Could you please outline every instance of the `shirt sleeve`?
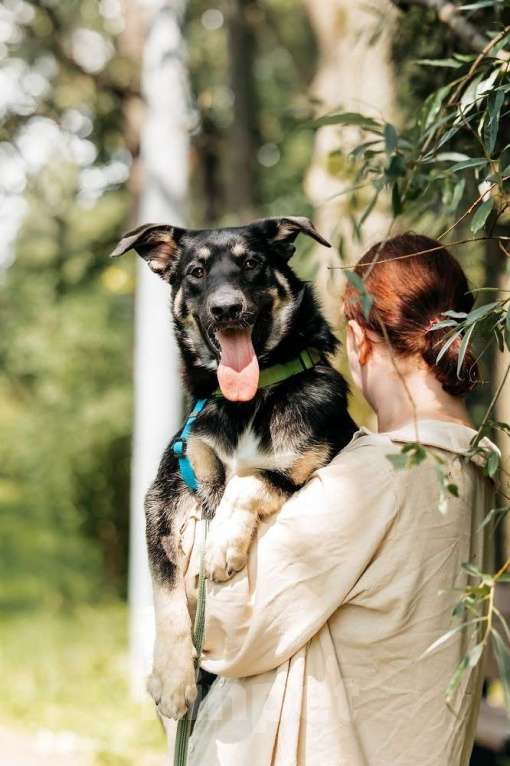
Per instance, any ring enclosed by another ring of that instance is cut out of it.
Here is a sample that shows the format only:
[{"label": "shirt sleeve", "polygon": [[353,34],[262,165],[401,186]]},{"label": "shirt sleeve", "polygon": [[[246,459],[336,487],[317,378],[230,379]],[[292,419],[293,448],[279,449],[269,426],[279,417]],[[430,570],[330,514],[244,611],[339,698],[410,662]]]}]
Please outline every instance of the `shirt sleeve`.
[{"label": "shirt sleeve", "polygon": [[395,478],[391,466],[379,449],[369,446],[347,450],[322,469],[300,490],[287,501],[279,513],[259,525],[250,549],[248,565],[229,582],[218,584],[208,582],[206,593],[206,630],[201,667],[212,673],[225,676],[240,677],[263,673],[281,665],[309,641],[343,603],[349,600],[349,594],[374,557],[390,527],[397,511],[394,488]]}]

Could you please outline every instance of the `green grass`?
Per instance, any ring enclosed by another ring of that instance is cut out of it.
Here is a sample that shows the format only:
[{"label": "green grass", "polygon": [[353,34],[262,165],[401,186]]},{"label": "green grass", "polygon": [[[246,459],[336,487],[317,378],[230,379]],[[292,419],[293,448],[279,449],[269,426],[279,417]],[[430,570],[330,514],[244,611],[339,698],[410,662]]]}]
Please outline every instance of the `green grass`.
[{"label": "green grass", "polygon": [[127,679],[127,615],[125,605],[114,604],[100,607],[81,607],[70,613],[21,612],[10,616],[0,615],[1,652],[0,657],[0,672],[5,693],[0,696],[0,724],[33,734],[44,729],[57,733],[67,731],[87,740],[93,753],[93,766],[142,766],[152,763],[165,752],[164,737],[149,700],[143,705],[133,703],[129,697]]}]

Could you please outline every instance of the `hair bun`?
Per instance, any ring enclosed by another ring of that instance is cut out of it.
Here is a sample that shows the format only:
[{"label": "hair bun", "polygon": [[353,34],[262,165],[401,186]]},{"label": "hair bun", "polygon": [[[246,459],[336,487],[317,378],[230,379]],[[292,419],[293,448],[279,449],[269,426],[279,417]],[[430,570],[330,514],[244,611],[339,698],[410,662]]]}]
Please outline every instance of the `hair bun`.
[{"label": "hair bun", "polygon": [[408,232],[376,244],[364,255],[355,267],[355,272],[363,279],[366,291],[373,297],[373,303],[368,316],[363,313],[356,290],[352,284],[347,285],[344,303],[346,317],[357,321],[380,336],[383,323],[390,344],[396,353],[403,356],[421,355],[445,390],[455,396],[460,396],[472,390],[479,379],[477,363],[470,346],[466,349],[459,374],[457,370],[462,339],[453,342],[437,361],[441,350],[451,337],[451,327],[434,327],[448,310],[470,313],[474,303],[464,272],[459,264],[441,243],[425,236]]},{"label": "hair bun", "polygon": [[445,391],[455,396],[465,395],[473,389],[479,381],[479,370],[474,354],[470,346],[466,349],[460,371],[457,373],[460,349],[462,342],[462,336],[460,336],[450,344],[448,348],[437,362],[438,356],[444,346],[451,337],[452,327],[447,327],[435,329],[434,324],[441,320],[432,320],[424,331],[422,357],[434,373]]}]

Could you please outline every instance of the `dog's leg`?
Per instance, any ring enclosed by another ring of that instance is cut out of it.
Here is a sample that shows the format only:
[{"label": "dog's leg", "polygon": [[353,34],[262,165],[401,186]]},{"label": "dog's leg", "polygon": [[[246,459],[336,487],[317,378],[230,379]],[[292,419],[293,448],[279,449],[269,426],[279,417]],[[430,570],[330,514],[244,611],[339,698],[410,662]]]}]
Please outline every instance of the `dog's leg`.
[{"label": "dog's leg", "polygon": [[288,495],[274,486],[260,473],[241,476],[235,475],[228,482],[212,523],[207,541],[205,559],[206,575],[211,579],[218,582],[227,580],[246,565],[248,550],[253,532],[259,517],[270,515],[279,510]]},{"label": "dog's leg", "polygon": [[[146,503],[147,533],[149,556],[153,579],[156,632],[153,667],[147,687],[163,716],[180,719],[195,699],[197,692],[195,678],[194,660],[195,652],[192,640],[192,625],[185,594],[183,570],[183,558],[179,550],[177,532],[190,503],[195,502],[188,495],[174,501],[170,509],[167,501],[161,501],[157,493],[153,490],[148,493]],[[168,519],[173,518],[171,528]]]},{"label": "dog's leg", "polygon": [[192,464],[198,483],[198,494],[203,504],[203,509],[209,520],[213,517],[223,494],[225,483],[225,469],[212,446],[205,441],[201,436],[192,433],[189,438],[187,448],[187,454]]},{"label": "dog's leg", "polygon": [[307,481],[313,471],[326,463],[329,456],[328,447],[315,446],[309,449],[296,450],[296,456],[291,466],[285,471],[276,472],[266,470],[247,475],[236,475],[229,480],[216,512],[208,538],[205,561],[207,577],[218,582],[227,580],[245,566],[251,538],[258,519],[266,517],[278,511],[289,496]]}]

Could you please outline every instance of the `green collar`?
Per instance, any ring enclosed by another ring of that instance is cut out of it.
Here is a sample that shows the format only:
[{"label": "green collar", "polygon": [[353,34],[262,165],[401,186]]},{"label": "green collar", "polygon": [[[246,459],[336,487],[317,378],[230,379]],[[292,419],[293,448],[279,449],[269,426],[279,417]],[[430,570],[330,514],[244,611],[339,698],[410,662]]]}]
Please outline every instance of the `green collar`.
[{"label": "green collar", "polygon": [[[277,364],[267,368],[262,369],[260,372],[258,388],[263,389],[281,382],[291,377],[314,367],[320,361],[321,356],[315,349],[307,348],[300,352],[298,356],[285,363]],[[223,396],[220,389],[218,387],[213,393],[213,397],[220,398]]]}]

